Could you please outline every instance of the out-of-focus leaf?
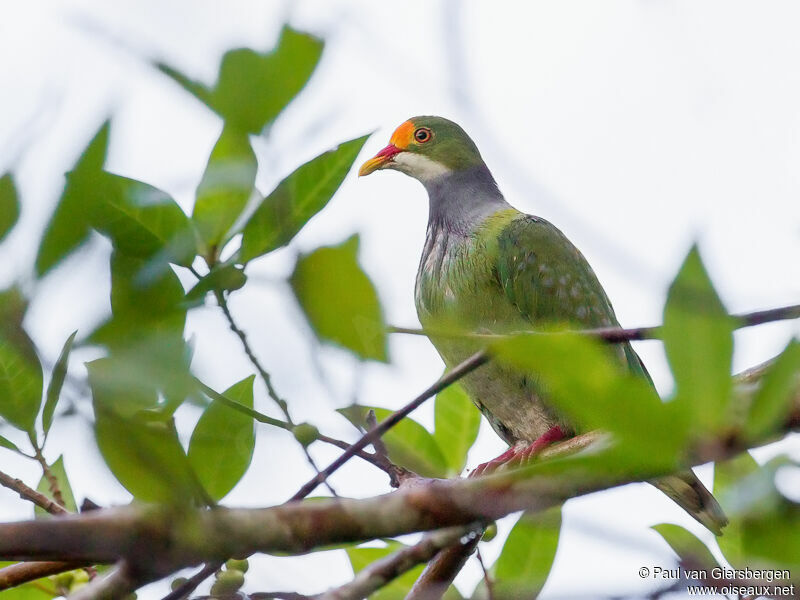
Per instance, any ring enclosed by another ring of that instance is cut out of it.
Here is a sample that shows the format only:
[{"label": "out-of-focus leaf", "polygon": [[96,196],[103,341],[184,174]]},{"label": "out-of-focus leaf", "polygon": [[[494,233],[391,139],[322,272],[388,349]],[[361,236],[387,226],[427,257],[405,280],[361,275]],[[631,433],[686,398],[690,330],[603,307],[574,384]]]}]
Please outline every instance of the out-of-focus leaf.
[{"label": "out-of-focus leaf", "polygon": [[[91,200],[87,192],[85,200],[90,208],[90,222],[96,229],[109,237],[116,249],[132,257],[168,261],[189,267],[196,252],[194,234],[189,219],[172,198],[166,193],[154,187],[142,182],[106,172],[100,172],[95,177]],[[68,179],[81,176],[79,172],[73,172]]]},{"label": "out-of-focus leaf", "polygon": [[95,413],[95,432],[97,444],[108,467],[122,485],[138,499],[143,501],[176,504],[198,502],[204,496],[181,445],[171,419],[164,420],[157,412],[146,410],[157,405],[157,395],[141,389],[121,389],[114,381],[114,369],[108,358],[87,363]]},{"label": "out-of-focus leaf", "polygon": [[221,291],[234,291],[243,287],[247,280],[247,278],[242,268],[231,264],[216,265],[208,274],[198,281],[192,289],[187,292],[185,300],[185,305],[190,307],[202,304],[203,300],[207,293]]},{"label": "out-of-focus leaf", "polygon": [[[407,417],[402,420],[382,437],[387,449],[389,457],[393,462],[426,477],[445,477],[449,469],[445,457],[433,436],[419,423]],[[357,405],[352,405],[338,411],[349,420],[358,427],[367,428],[367,414],[370,409],[375,411],[378,422],[383,421],[391,415],[392,411],[382,408]]]},{"label": "out-of-focus leaf", "polygon": [[581,431],[600,429],[613,433],[630,448],[629,460],[643,464],[666,467],[675,465],[676,451],[682,447],[686,437],[687,423],[675,414],[673,407],[662,403],[646,378],[623,372],[624,356],[614,355],[615,349],[583,336],[565,333],[527,334],[505,338],[494,343],[490,350],[499,362],[531,374],[527,381],[535,389],[547,389],[550,401]]},{"label": "out-of-focus leaf", "polygon": [[776,359],[762,379],[760,386],[754,397],[748,418],[745,424],[745,430],[750,437],[757,439],[770,431],[783,420],[785,421],[794,394],[800,385],[800,342],[792,340],[784,351]]},{"label": "out-of-focus leaf", "polygon": [[719,566],[708,547],[693,534],[679,525],[666,523],[651,526],[664,540],[678,556],[680,560],[693,568],[706,568],[710,569]]},{"label": "out-of-focus leaf", "polygon": [[35,265],[37,274],[43,275],[86,240],[90,231],[89,216],[91,208],[86,200],[95,198],[94,194],[106,155],[108,143],[109,125],[107,120],[96,134],[83,153],[66,183],[65,188],[47,227],[39,247]]},{"label": "out-of-focus leaf", "polygon": [[[77,512],[77,507],[64,465],[63,456],[60,456],[49,468],[50,472],[55,479],[63,501],[62,506],[71,512]],[[37,491],[43,494],[52,500],[57,501],[55,495],[52,491],[48,479],[43,475],[37,486]],[[50,517],[51,515],[39,506],[35,506],[34,511],[37,518]]]},{"label": "out-of-focus leaf", "polygon": [[17,222],[19,216],[20,210],[18,195],[12,176],[6,173],[0,180],[0,240],[2,240]]},{"label": "out-of-focus leaf", "polygon": [[200,82],[194,81],[175,69],[163,63],[156,63],[156,67],[163,73],[174,80],[186,90],[207,106],[211,106],[211,98],[212,90]]},{"label": "out-of-focus leaf", "polygon": [[[390,555],[404,548],[404,544],[392,540],[387,542],[386,546],[378,548],[372,547],[349,547],[345,548],[355,575],[369,565]],[[408,571],[370,595],[370,600],[403,600],[411,589],[424,568],[423,564]],[[461,596],[455,588],[451,586],[443,596],[443,600],[461,600]]]},{"label": "out-of-focus leaf", "polygon": [[231,50],[223,57],[218,80],[212,96],[212,107],[228,122],[245,131],[257,133],[274,120],[285,106],[302,90],[316,67],[323,49],[323,41],[285,26],[274,50],[264,54],[248,49]]},{"label": "out-of-focus leaf", "polygon": [[350,350],[362,359],[387,360],[387,340],[386,329],[377,293],[372,283],[357,261],[359,238],[355,234],[339,246],[320,247],[308,255],[301,255],[298,259],[290,281],[293,290],[313,330],[322,341],[333,342]]},{"label": "out-of-focus leaf", "polygon": [[678,274],[670,287],[664,311],[663,337],[665,349],[676,383],[676,404],[692,415],[692,422],[700,432],[715,431],[724,423],[732,389],[731,364],[733,349],[733,322],[713,287],[696,246],[691,249]]},{"label": "out-of-focus leaf", "polygon": [[500,554],[492,569],[494,581],[494,592],[497,598],[519,598],[532,599],[537,597],[547,578],[553,562],[558,544],[561,524],[561,515],[560,508],[554,508],[541,513],[525,513],[511,530]]},{"label": "out-of-focus leaf", "polygon": [[[224,405],[217,401],[212,401],[201,417],[192,434],[188,452],[189,461],[203,486],[214,500],[219,500],[229,493],[246,472],[252,459],[255,440],[253,419]],[[249,409],[253,409],[253,386],[254,376],[249,376],[226,390],[222,395],[241,404]]]},{"label": "out-of-focus leaf", "polygon": [[480,413],[459,384],[455,383],[446,388],[436,396],[434,407],[435,424],[434,437],[447,462],[450,476],[459,475],[466,465],[467,453],[477,438],[480,423]]},{"label": "out-of-focus leaf", "polygon": [[30,433],[35,433],[35,422],[42,402],[43,378],[42,368],[32,342],[22,326],[22,322],[27,302],[16,287],[0,292],[0,399],[0,416],[16,427]]},{"label": "out-of-focus leaf", "polygon": [[305,224],[325,206],[341,185],[368,136],[363,136],[341,144],[338,148],[324,153],[301,166],[280,183],[259,205],[244,227],[240,259],[245,262],[272,251],[288,243],[302,228]]},{"label": "out-of-focus leaf", "polygon": [[47,434],[51,426],[54,413],[67,372],[69,355],[77,332],[77,329],[67,339],[56,362],[52,372],[51,379],[48,385],[46,393],[46,399],[42,413],[43,431]]},{"label": "out-of-focus leaf", "polygon": [[[759,472],[760,467],[749,453],[745,452],[728,461],[715,463],[714,472],[714,485],[713,492],[729,519],[729,524],[725,527],[723,536],[718,539],[719,546],[726,559],[735,567],[746,567],[746,559],[743,547],[743,523],[742,514],[746,512],[756,503],[760,504],[773,493],[765,484],[763,480],[751,489],[747,488],[740,484],[747,478],[752,477]],[[771,503],[767,500],[767,506]]]},{"label": "out-of-focus leaf", "polygon": [[3,436],[0,436],[0,447],[6,448],[13,451],[20,452],[20,450],[17,445]]},{"label": "out-of-focus leaf", "polygon": [[244,209],[254,189],[257,166],[256,158],[251,146],[247,133],[226,124],[223,129],[209,159],[205,172],[197,190],[193,218],[202,240],[215,254],[221,244],[227,241],[226,234]]}]

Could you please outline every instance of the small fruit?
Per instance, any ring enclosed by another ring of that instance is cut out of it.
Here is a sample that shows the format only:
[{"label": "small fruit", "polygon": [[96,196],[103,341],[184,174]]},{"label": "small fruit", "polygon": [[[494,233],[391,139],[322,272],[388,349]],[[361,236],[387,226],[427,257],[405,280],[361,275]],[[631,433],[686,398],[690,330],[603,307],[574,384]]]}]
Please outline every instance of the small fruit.
[{"label": "small fruit", "polygon": [[302,423],[295,426],[292,431],[297,441],[305,447],[308,446],[319,438],[319,430],[314,425],[307,423]]},{"label": "small fruit", "polygon": [[69,591],[75,579],[73,571],[68,572],[60,573],[54,577],[54,583],[56,588],[60,590],[64,590]]},{"label": "small fruit", "polygon": [[170,587],[173,592],[185,584],[189,580],[185,577],[178,577],[171,582]]},{"label": "small fruit", "polygon": [[243,573],[247,573],[249,566],[247,559],[229,559],[225,564],[226,570],[237,570]]},{"label": "small fruit", "polygon": [[496,523],[492,522],[486,528],[484,533],[482,537],[482,541],[486,542],[490,541],[495,538],[498,532],[497,528]]},{"label": "small fruit", "polygon": [[220,573],[211,588],[211,596],[223,596],[231,595],[244,585],[244,573],[237,570],[227,570]]}]

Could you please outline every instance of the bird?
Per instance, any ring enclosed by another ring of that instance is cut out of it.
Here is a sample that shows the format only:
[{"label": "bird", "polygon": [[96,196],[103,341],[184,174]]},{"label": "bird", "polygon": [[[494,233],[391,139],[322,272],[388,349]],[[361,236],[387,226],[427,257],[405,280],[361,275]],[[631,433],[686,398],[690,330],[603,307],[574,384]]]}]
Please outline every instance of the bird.
[{"label": "bird", "polygon": [[[419,321],[426,330],[453,326],[464,330],[500,334],[539,329],[558,323],[585,329],[620,326],[608,297],[586,258],[561,231],[545,219],[523,213],[509,205],[472,139],[457,123],[439,116],[412,116],[396,128],[388,145],[360,166],[359,177],[384,169],[396,170],[419,181],[428,192],[429,210],[426,236],[416,278],[414,298]],[[510,449],[479,468],[481,473],[496,469],[500,464],[532,459],[546,445],[578,433],[548,402],[546,391],[535,385],[535,378],[493,362],[463,377],[460,385]],[[721,535],[727,519],[718,502],[690,469],[650,481],[715,535]],[[446,365],[451,368],[475,353],[475,339],[430,335],[431,340]],[[629,342],[615,346],[622,367],[652,383],[649,372]]]}]

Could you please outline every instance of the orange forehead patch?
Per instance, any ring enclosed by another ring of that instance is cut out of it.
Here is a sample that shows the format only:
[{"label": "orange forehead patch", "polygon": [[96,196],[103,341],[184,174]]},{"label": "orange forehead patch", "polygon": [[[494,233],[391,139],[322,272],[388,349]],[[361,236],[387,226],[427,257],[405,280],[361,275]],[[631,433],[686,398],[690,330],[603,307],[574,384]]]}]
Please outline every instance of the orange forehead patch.
[{"label": "orange forehead patch", "polygon": [[391,144],[398,148],[403,149],[407,148],[412,141],[415,128],[414,124],[410,119],[400,125],[393,133],[390,139],[390,144]]}]

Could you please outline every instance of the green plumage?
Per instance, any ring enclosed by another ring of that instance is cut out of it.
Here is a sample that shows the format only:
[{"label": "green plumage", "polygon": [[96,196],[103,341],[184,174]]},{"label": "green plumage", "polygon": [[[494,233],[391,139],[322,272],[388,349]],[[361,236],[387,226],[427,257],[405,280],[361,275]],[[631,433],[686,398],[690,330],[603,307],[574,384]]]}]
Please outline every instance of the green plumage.
[{"label": "green plumage", "polygon": [[[421,325],[431,330],[500,333],[564,326],[579,329],[618,326],[617,320],[607,295],[586,259],[561,231],[545,220],[520,213],[506,202],[473,143],[459,126],[436,116],[411,119],[412,124],[431,130],[430,147],[413,141],[392,160],[377,168],[395,168],[420,180],[428,192],[430,203],[428,230],[417,276],[415,299]],[[535,440],[556,425],[566,433],[576,433],[574,426],[557,413],[533,374],[519,372],[492,362],[462,379],[462,385],[495,430],[510,445]],[[653,483],[716,534],[727,521],[715,500],[691,472],[659,479]],[[482,348],[480,340],[448,335],[431,336],[432,341],[449,368],[457,364]],[[626,369],[650,380],[648,373],[632,347],[627,343],[609,347]],[[458,161],[446,161],[446,149],[459,148]]]}]

